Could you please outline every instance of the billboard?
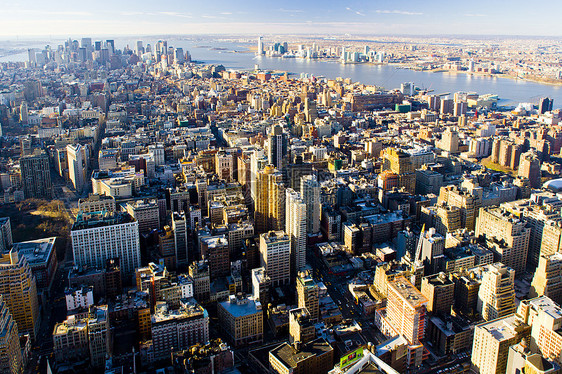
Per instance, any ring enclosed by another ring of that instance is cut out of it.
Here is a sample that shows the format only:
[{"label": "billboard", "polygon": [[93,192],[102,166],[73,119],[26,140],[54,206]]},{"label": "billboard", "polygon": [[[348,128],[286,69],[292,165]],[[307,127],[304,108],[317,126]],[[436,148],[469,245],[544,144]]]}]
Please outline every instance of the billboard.
[{"label": "billboard", "polygon": [[340,369],[343,369],[347,367],[360,360],[363,356],[363,347],[360,347],[355,350],[345,355],[340,358]]}]

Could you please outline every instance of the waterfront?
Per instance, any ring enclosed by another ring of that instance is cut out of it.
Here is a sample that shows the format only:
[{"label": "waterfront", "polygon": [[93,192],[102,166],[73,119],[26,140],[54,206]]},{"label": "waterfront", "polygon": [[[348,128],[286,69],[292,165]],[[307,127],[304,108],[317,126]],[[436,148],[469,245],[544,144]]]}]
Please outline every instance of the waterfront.
[{"label": "waterfront", "polygon": [[[545,84],[523,80],[492,76],[482,76],[444,72],[432,72],[403,69],[392,65],[352,64],[342,64],[337,61],[314,60],[298,59],[294,58],[288,59],[260,56],[256,56],[248,50],[249,45],[228,42],[214,41],[207,39],[175,38],[168,40],[168,45],[189,50],[193,60],[209,64],[223,64],[226,68],[239,69],[253,69],[256,64],[262,69],[271,70],[287,71],[298,76],[302,73],[334,79],[338,77],[349,78],[356,82],[375,85],[389,89],[398,88],[402,82],[412,82],[420,88],[431,90],[437,94],[461,91],[474,92],[481,94],[497,94],[500,98],[500,105],[516,105],[520,102],[531,102],[537,104],[540,97],[547,97],[554,98],[554,108],[562,108],[562,86]],[[28,58],[26,52],[0,58],[0,62],[11,61],[24,61]],[[128,44],[133,49],[136,41],[132,39],[115,39],[116,47],[121,48]],[[142,38],[145,45],[149,42],[152,46],[159,38]],[[53,47],[61,42],[52,42]]]}]

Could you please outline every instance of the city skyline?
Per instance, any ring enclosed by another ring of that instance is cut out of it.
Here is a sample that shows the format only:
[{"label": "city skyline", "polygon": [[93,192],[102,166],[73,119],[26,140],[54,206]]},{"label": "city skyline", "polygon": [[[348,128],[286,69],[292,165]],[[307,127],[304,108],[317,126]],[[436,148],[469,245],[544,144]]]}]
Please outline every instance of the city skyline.
[{"label": "city skyline", "polygon": [[141,1],[133,5],[129,3],[116,3],[103,0],[94,8],[85,4],[63,1],[45,4],[36,0],[25,0],[16,4],[3,1],[5,20],[0,27],[0,36],[87,35],[212,34],[243,34],[270,33],[293,34],[343,34],[476,35],[560,36],[560,28],[555,17],[562,9],[562,4],[551,2],[547,13],[520,0],[509,3],[509,7],[480,0],[465,4],[454,4],[440,0],[429,3],[422,3],[409,0],[396,2],[386,1],[369,2],[365,1],[351,1],[344,3],[334,1],[322,2],[315,1],[303,3],[292,0],[282,3],[248,1],[242,6],[235,6],[223,0],[207,3],[180,2],[172,0],[156,3]]}]

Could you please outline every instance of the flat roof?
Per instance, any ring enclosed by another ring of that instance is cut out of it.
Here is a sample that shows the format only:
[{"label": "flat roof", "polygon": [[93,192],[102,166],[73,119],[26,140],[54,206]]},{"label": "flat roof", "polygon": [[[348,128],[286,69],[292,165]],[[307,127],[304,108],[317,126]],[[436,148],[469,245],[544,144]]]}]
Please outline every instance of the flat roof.
[{"label": "flat roof", "polygon": [[403,300],[409,303],[412,307],[416,307],[424,303],[428,303],[428,299],[413,285],[406,278],[402,276],[398,276],[392,281],[388,282],[388,288],[392,288],[394,290],[400,295]]},{"label": "flat roof", "polygon": [[270,351],[270,355],[273,355],[287,367],[292,368],[296,368],[299,363],[315,356],[320,356],[333,350],[330,344],[322,338],[320,338],[302,346],[300,350],[296,351],[293,346],[290,345],[286,342]]},{"label": "flat roof", "polygon": [[13,249],[17,251],[19,255],[24,256],[31,267],[48,262],[53,250],[56,239],[56,237],[50,237],[46,238],[28,241],[16,243],[13,244]]}]

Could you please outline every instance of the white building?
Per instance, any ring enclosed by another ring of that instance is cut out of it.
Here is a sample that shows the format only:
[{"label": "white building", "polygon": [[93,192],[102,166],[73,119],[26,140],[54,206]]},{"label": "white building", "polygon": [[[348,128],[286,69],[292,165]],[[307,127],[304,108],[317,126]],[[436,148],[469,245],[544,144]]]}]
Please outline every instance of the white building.
[{"label": "white building", "polygon": [[120,266],[124,276],[131,276],[140,265],[140,244],[138,224],[128,213],[122,213],[98,212],[94,213],[79,213],[76,220],[71,229],[71,239],[75,265],[80,266],[98,268],[104,268],[108,259],[118,257],[120,261]]},{"label": "white building", "polygon": [[315,175],[308,175],[301,178],[300,192],[303,201],[307,207],[307,233],[318,233],[320,230],[320,186]]},{"label": "white building", "polygon": [[88,172],[88,163],[89,153],[86,147],[82,145],[78,144],[76,145],[67,145],[66,149],[67,151],[67,159],[68,163],[69,177],[74,187],[77,192],[82,192],[86,188],[86,184]]},{"label": "white building", "polygon": [[306,252],[307,230],[307,206],[303,201],[300,194],[292,189],[287,189],[286,194],[286,230],[291,242],[291,253],[292,267],[295,272],[301,269],[306,265]]},{"label": "white building", "polygon": [[289,236],[283,231],[269,231],[271,232],[260,234],[260,248],[261,266],[265,268],[267,274],[270,278],[273,286],[277,286],[291,283],[290,282],[291,258],[291,246]]},{"label": "white building", "polygon": [[67,311],[72,311],[78,309],[87,309],[94,304],[93,286],[88,286],[86,287],[82,287],[80,288],[67,290],[65,293]]}]

